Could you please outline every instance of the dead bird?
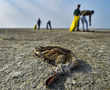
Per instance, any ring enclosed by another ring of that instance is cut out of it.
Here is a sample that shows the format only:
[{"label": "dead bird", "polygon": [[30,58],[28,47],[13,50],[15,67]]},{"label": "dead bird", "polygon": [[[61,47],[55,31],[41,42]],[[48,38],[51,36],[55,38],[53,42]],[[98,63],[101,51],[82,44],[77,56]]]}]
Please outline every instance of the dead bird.
[{"label": "dead bird", "polygon": [[38,46],[40,47],[35,47],[33,51],[35,56],[45,59],[43,60],[46,61],[49,63],[57,66],[59,64],[64,64],[72,62],[73,58],[75,61],[76,56],[72,53],[74,52],[70,52],[72,51],[64,48],[62,48],[58,46],[48,46],[42,47],[44,46]]},{"label": "dead bird", "polygon": [[49,64],[53,64],[51,65],[57,66],[56,70],[54,74],[55,75],[50,76],[46,81],[46,86],[49,86],[57,80],[60,76],[60,75],[70,72],[70,70],[78,66],[79,66],[79,62],[78,62],[77,58],[72,51],[58,46],[44,46],[46,47],[42,46],[38,46],[40,47],[35,47],[33,51],[34,55],[36,56],[44,59],[45,62],[46,60]]}]

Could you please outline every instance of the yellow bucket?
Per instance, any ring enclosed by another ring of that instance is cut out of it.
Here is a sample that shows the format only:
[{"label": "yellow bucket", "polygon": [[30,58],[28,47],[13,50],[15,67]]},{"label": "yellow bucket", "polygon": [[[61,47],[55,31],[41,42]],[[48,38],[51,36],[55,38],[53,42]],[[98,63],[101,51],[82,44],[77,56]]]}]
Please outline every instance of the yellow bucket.
[{"label": "yellow bucket", "polygon": [[35,24],[33,29],[34,29],[35,32],[37,29],[37,24]]},{"label": "yellow bucket", "polygon": [[74,16],[74,18],[71,25],[69,29],[70,32],[74,31],[78,24],[78,23],[80,16]]}]

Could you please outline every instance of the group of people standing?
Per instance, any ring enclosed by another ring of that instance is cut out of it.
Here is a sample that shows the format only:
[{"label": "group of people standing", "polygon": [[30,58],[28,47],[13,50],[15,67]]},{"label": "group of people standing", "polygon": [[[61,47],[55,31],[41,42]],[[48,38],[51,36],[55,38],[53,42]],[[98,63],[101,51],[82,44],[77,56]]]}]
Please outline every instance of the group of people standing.
[{"label": "group of people standing", "polygon": [[[88,26],[92,26],[91,25],[91,17],[94,13],[94,10],[82,10],[81,12],[80,7],[82,5],[78,4],[76,9],[75,9],[73,13],[74,17],[74,18],[73,22],[74,20],[73,24],[76,24],[71,27],[75,27],[71,29],[76,29],[76,31],[80,31],[79,29],[80,23],[81,20],[83,31],[89,31]],[[89,25],[88,25],[88,21],[86,17],[87,15],[89,18]],[[85,26],[86,24],[86,28],[85,30]],[[75,30],[70,30],[73,31]]]},{"label": "group of people standing", "polygon": [[[94,13],[94,10],[80,10],[80,6],[82,5],[78,4],[76,9],[75,9],[73,13],[74,17],[74,19],[71,26],[70,25],[70,30],[71,32],[76,30],[77,31],[81,31],[79,30],[80,22],[81,20],[83,31],[86,32],[84,31],[89,31],[88,26],[91,26],[91,17]],[[37,23],[36,25],[35,23],[34,30],[38,29],[36,30],[40,30],[40,27],[42,22],[40,18],[38,18]],[[49,19],[46,24],[46,29],[48,29],[52,30],[51,22]],[[88,21],[86,17],[87,16],[89,17]],[[89,21],[89,25],[88,23]],[[85,27],[86,25],[86,29]]]},{"label": "group of people standing", "polygon": [[[36,30],[40,30],[40,29],[42,22],[40,18],[39,19],[38,17],[37,24],[35,24],[34,29],[34,30],[38,29]],[[46,25],[46,29],[52,30],[51,22],[52,21],[48,20]]]}]

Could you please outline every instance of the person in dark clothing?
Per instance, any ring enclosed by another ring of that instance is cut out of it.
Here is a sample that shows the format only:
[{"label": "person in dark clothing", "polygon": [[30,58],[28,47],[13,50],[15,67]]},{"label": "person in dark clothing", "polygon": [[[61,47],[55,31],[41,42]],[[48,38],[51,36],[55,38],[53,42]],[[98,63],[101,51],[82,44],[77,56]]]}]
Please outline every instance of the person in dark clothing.
[{"label": "person in dark clothing", "polygon": [[[80,4],[78,4],[77,7],[77,9],[75,9],[73,14],[75,15],[73,16],[80,16]],[[76,28],[77,31],[80,31],[79,28],[80,23],[79,20]]]},{"label": "person in dark clothing", "polygon": [[47,23],[46,28],[52,30],[51,23],[50,19]]},{"label": "person in dark clothing", "polygon": [[38,30],[40,30],[40,28],[41,22],[40,17],[37,22]]}]

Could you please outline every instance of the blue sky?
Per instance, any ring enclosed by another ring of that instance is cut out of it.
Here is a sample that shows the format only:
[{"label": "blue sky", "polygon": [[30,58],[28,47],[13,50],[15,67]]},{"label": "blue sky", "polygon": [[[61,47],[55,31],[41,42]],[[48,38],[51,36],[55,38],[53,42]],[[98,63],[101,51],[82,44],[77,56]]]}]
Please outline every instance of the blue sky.
[{"label": "blue sky", "polygon": [[0,0],[0,27],[32,27],[36,22],[39,17],[41,18],[42,22],[42,27],[45,27],[48,20],[51,20],[52,22],[52,26],[55,27],[64,27],[68,28],[70,25],[73,19],[73,12],[77,5],[77,4],[81,4],[81,10],[85,9],[88,10],[94,10],[95,12],[95,13],[92,18],[92,26],[89,28],[110,28],[109,19],[110,21],[110,9],[109,11],[110,5],[110,1],[108,0]]}]

